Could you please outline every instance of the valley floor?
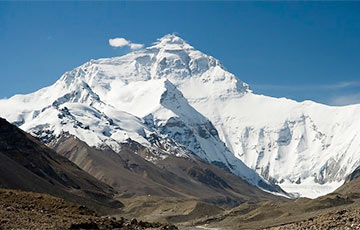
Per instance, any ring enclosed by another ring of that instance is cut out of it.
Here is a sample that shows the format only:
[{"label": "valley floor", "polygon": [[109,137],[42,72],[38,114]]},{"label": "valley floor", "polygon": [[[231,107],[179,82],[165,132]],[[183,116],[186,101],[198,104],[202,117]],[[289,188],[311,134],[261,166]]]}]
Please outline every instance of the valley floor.
[{"label": "valley floor", "polygon": [[176,225],[181,230],[227,230],[250,229],[265,229],[269,230],[302,229],[360,229],[360,198],[359,194],[353,194],[345,195],[334,193],[312,200],[313,199],[302,198],[286,202],[275,202],[245,203],[232,209],[219,207],[194,200],[187,200],[175,198],[146,197],[148,196],[129,198],[120,200],[125,206],[121,215],[130,218],[131,216],[146,221],[153,221],[168,222]]},{"label": "valley floor", "polygon": [[[100,217],[94,212],[84,206],[79,205],[45,194],[26,192],[16,190],[0,189],[0,229],[126,229],[155,229],[206,230],[261,229],[271,230],[304,229],[360,229],[360,195],[345,196],[338,194],[332,194],[313,200],[303,198],[293,201],[280,203],[264,202],[257,204],[250,204],[246,203],[232,209],[220,208],[216,206],[198,201],[185,199],[144,196],[137,196],[132,198],[120,199],[125,205],[120,214],[112,216]],[[161,224],[166,222],[172,224]]]}]

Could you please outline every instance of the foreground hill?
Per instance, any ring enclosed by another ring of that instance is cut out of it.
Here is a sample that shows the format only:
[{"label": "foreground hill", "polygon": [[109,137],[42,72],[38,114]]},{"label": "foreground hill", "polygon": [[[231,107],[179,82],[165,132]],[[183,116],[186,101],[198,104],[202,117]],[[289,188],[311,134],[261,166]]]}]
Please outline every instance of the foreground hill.
[{"label": "foreground hill", "polygon": [[78,167],[73,163],[55,152],[30,135],[24,132],[15,126],[10,124],[5,120],[0,118],[0,188],[16,189],[35,192],[46,193],[63,198],[66,200],[82,204],[92,208],[102,213],[113,211],[123,206],[120,202],[116,201],[112,198],[116,192],[111,187],[99,181]]}]

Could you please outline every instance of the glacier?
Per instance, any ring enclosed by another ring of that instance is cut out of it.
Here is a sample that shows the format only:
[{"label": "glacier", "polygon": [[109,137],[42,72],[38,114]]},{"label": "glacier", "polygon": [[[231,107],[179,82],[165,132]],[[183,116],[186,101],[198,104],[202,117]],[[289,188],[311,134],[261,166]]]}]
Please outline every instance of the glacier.
[{"label": "glacier", "polygon": [[287,192],[307,197],[314,198],[331,192],[341,185],[347,175],[360,165],[360,130],[359,105],[336,107],[324,105],[309,101],[298,102],[284,98],[276,98],[254,94],[248,85],[224,68],[218,60],[197,50],[178,36],[170,34],[161,38],[151,46],[117,57],[92,60],[66,73],[53,85],[27,95],[16,95],[8,99],[0,99],[0,116],[48,143],[67,132],[93,146],[100,148],[107,146],[117,151],[121,143],[130,139],[150,148],[155,148],[150,136],[156,135],[173,151],[181,157],[186,157],[189,151],[209,162],[219,165],[252,183],[265,189],[264,185],[276,184]]}]

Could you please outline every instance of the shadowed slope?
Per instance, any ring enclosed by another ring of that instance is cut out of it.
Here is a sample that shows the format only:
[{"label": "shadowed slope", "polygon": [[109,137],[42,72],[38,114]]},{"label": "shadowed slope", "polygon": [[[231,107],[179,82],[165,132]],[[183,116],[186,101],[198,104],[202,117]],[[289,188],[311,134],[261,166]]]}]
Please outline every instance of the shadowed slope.
[{"label": "shadowed slope", "polygon": [[99,181],[82,170],[74,164],[65,158],[59,155],[36,139],[18,128],[10,124],[5,119],[0,119],[0,187],[5,188],[18,189],[28,191],[47,193],[60,197],[73,202],[81,203],[101,212],[109,211],[123,206],[121,203],[112,199],[114,192],[111,187]]},{"label": "shadowed slope", "polygon": [[283,200],[283,198],[272,195],[261,190],[229,172],[216,166],[206,163],[195,156],[188,158],[177,157],[170,155],[166,158],[157,160],[155,164],[144,159],[147,154],[149,154],[148,149],[135,142],[123,144],[122,149],[118,154],[110,150],[100,150],[90,147],[85,143],[78,139],[71,136],[67,137],[63,136],[53,148],[60,154],[63,155],[75,163],[80,167],[98,179],[114,187],[119,193],[120,197],[131,197],[141,195],[149,195],[169,197],[180,197],[200,200],[219,205],[234,206],[246,201],[277,200]]}]

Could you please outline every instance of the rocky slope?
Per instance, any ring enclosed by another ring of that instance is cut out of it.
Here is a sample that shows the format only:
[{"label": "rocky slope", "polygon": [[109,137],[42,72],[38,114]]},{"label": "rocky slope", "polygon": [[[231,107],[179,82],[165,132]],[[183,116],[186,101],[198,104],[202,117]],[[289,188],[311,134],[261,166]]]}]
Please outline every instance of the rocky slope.
[{"label": "rocky slope", "polygon": [[135,219],[129,220],[122,218],[117,218],[101,217],[97,216],[95,212],[85,207],[45,194],[0,189],[0,229],[74,229],[119,229],[130,230],[151,229],[158,230],[163,229],[174,230],[179,228],[172,225],[166,224],[138,221]]},{"label": "rocky slope", "polygon": [[360,221],[359,217],[360,211],[359,209],[344,209],[339,211],[338,211],[320,215],[321,216],[312,217],[306,220],[297,222],[269,228],[267,229],[271,230],[285,230],[308,229],[332,229],[347,230],[360,229]]},{"label": "rocky slope", "polygon": [[112,186],[119,193],[117,197],[124,198],[129,198],[143,195],[148,196],[169,197],[200,200],[217,205],[223,206],[232,207],[244,202],[257,202],[266,200],[281,201],[286,199],[272,195],[255,187],[228,171],[208,163],[193,155],[186,157],[169,156],[164,159],[157,159],[155,164],[146,160],[155,158],[157,154],[136,142],[122,143],[120,152],[115,152],[111,149],[104,149],[100,150],[89,146],[74,136],[69,135],[61,138],[52,147],[60,154],[66,157],[84,170],[98,179]]},{"label": "rocky slope", "polygon": [[74,202],[82,204],[95,209],[100,213],[112,212],[124,206],[121,203],[113,199],[115,192],[111,187],[97,180],[68,160],[55,152],[30,135],[25,133],[18,128],[10,124],[5,119],[0,119],[0,188],[16,189],[50,194]]}]

